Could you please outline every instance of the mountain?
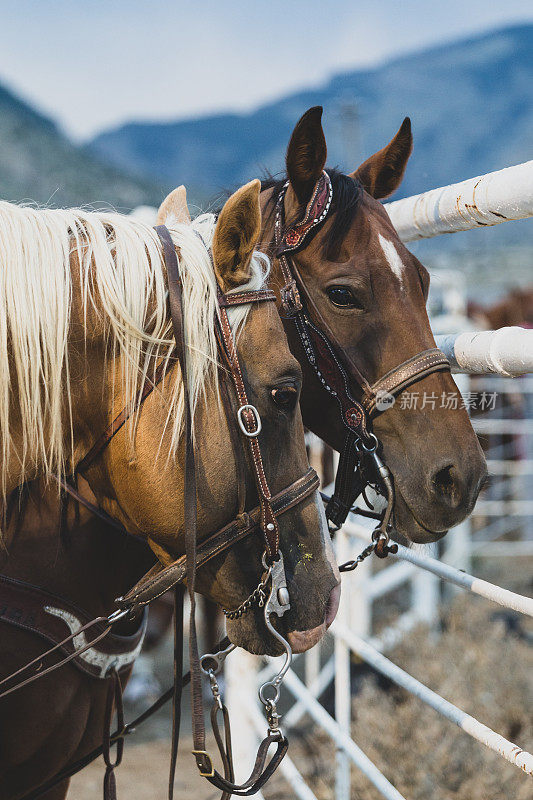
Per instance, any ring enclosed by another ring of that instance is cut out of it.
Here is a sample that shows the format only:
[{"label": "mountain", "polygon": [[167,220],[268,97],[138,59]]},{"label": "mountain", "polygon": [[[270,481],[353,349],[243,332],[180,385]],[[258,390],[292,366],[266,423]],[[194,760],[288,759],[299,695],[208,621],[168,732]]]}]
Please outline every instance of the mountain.
[{"label": "mountain", "polygon": [[50,119],[40,114],[5,88],[0,85],[0,199],[17,202],[31,201],[52,206],[96,205],[102,207],[111,206],[125,211],[144,203],[158,204],[168,185],[156,179],[133,177],[118,168],[103,162],[85,147],[79,147],[70,142]]},{"label": "mountain", "polygon": [[[390,140],[406,114],[412,118],[415,146],[398,198],[528,160],[533,157],[533,25],[520,25],[400,57],[376,68],[348,72],[334,76],[324,86],[295,93],[245,114],[221,114],[171,123],[131,123],[99,134],[90,145],[92,151],[115,166],[174,186],[182,183],[195,186],[208,197],[260,175],[265,168],[275,173],[283,168],[284,155],[291,131],[302,112],[316,103],[324,106],[324,123],[328,144],[328,163],[352,171],[364,158]],[[518,227],[504,225],[510,237]],[[448,240],[460,237],[441,237]]]}]

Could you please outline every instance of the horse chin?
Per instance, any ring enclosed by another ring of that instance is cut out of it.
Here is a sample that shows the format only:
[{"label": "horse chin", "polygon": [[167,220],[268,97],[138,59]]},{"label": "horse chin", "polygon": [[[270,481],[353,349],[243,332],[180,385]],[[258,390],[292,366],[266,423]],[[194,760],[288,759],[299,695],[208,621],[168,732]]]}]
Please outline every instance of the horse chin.
[{"label": "horse chin", "polygon": [[398,491],[395,498],[394,525],[395,532],[408,541],[419,544],[428,544],[439,540],[445,536],[449,529],[439,530],[434,530],[418,521],[407,503]]},{"label": "horse chin", "polygon": [[[281,644],[271,635],[267,631],[263,624],[260,629],[251,625],[243,624],[243,617],[239,620],[227,621],[227,633],[232,643],[245,649],[249,652],[258,655],[266,655],[273,656],[280,655],[285,652]],[[313,628],[306,630],[296,630],[286,631],[281,628],[278,619],[272,619],[273,624],[288,641],[294,654],[305,652],[313,647],[320,641],[335,618],[338,609],[340,597],[340,585],[336,585],[331,593],[326,609],[324,621]]]},{"label": "horse chin", "polygon": [[260,628],[252,623],[252,617],[250,617],[250,624],[242,618],[234,621],[227,620],[226,628],[228,637],[232,643],[255,655],[278,656],[284,653],[282,645],[269,634],[263,622]]}]

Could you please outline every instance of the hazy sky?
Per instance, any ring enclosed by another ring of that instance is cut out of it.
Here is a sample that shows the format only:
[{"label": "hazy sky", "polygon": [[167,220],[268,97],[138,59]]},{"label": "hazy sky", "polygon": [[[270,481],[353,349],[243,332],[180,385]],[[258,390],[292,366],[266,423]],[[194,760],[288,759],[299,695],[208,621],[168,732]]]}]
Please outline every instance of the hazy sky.
[{"label": "hazy sky", "polygon": [[291,90],[319,84],[341,69],[370,65],[397,54],[474,33],[522,21],[533,21],[533,0],[505,0],[504,4],[482,0],[365,0],[198,0],[191,2],[167,0],[0,0],[0,80],[59,121],[70,134],[83,139],[103,128],[131,119],[179,118],[217,110],[248,109]]}]

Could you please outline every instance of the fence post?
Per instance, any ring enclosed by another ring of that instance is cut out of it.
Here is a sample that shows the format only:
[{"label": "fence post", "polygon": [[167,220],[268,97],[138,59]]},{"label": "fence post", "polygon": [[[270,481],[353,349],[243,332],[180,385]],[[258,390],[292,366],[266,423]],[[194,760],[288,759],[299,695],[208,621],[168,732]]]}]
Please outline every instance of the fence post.
[{"label": "fence post", "polygon": [[[471,572],[471,536],[472,526],[469,518],[450,530],[446,537],[446,542],[442,560],[458,569],[461,569],[467,572]],[[460,393],[464,398],[470,390],[470,379],[468,375],[455,375],[454,377]]]},{"label": "fence post", "polygon": [[305,653],[305,665],[304,669],[305,679],[305,686],[309,689],[317,682],[320,671],[320,643],[319,643]]},{"label": "fence post", "polygon": [[[351,709],[350,650],[344,641],[339,637],[335,637],[334,651],[335,663],[335,719],[342,730],[347,736],[351,736]],[[350,800],[350,762],[345,752],[337,746],[336,759],[335,800]],[[345,624],[349,624],[349,620],[355,611],[351,604],[351,599],[348,581],[344,581],[341,593],[341,597],[338,615]],[[340,563],[346,561],[350,556],[349,550],[350,538],[342,529],[336,535],[336,554]]]},{"label": "fence post", "polygon": [[[430,628],[434,628],[438,620],[439,610],[440,579],[430,573],[418,569],[414,574],[411,582],[412,592],[411,599],[412,609],[418,619]],[[424,554],[434,558],[438,557],[436,544],[426,545]]]}]

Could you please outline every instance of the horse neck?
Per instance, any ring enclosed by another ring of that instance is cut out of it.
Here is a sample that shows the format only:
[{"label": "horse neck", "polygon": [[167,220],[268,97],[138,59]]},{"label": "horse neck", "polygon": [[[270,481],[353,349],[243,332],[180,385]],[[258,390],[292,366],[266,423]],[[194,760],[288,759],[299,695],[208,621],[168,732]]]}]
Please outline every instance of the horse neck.
[{"label": "horse neck", "polygon": [[80,519],[77,524],[73,506],[70,510],[68,532],[61,538],[59,534],[60,509],[58,493],[54,486],[47,487],[40,481],[30,486],[27,503],[16,530],[13,522],[8,549],[0,557],[0,571],[7,576],[26,581],[63,597],[91,614],[98,615],[112,611],[114,598],[128,590],[154,563],[154,556],[146,545],[111,529],[80,506]]}]

